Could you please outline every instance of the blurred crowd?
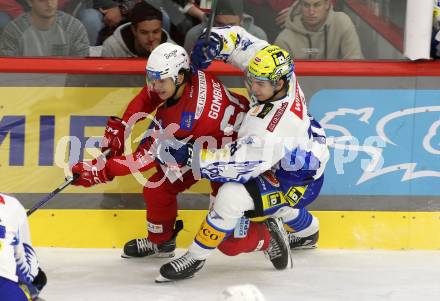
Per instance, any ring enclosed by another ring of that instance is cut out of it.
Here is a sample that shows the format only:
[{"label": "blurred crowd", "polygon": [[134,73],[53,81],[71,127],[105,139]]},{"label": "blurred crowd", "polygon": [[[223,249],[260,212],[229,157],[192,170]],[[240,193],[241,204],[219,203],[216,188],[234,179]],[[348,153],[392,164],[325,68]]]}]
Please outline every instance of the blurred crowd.
[{"label": "blurred crowd", "polygon": [[[172,42],[180,45],[190,52],[197,38],[208,24],[211,1],[203,0],[23,0],[0,0],[0,56],[70,56],[135,57],[148,57],[152,50],[160,44],[166,42]],[[240,25],[252,34],[286,49],[296,59],[362,59],[366,57],[363,49],[372,41],[360,39],[356,22],[342,8],[344,1],[340,0],[218,0],[213,26]],[[356,0],[364,5],[375,0]]]}]

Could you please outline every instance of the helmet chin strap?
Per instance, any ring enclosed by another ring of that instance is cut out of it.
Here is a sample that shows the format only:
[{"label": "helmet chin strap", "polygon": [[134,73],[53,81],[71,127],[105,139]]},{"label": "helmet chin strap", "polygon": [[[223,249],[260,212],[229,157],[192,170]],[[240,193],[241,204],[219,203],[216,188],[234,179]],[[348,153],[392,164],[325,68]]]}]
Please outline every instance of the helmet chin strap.
[{"label": "helmet chin strap", "polygon": [[185,80],[183,80],[181,84],[178,84],[178,79],[176,79],[175,83],[174,87],[175,85],[175,90],[173,94],[167,99],[167,101],[170,100],[178,100],[176,99],[175,98],[175,97],[179,89],[185,82]]},{"label": "helmet chin strap", "polygon": [[173,95],[168,98],[170,99],[174,99],[178,90],[183,83],[182,81],[182,84],[179,84],[175,83],[175,90],[173,94],[171,94]]}]

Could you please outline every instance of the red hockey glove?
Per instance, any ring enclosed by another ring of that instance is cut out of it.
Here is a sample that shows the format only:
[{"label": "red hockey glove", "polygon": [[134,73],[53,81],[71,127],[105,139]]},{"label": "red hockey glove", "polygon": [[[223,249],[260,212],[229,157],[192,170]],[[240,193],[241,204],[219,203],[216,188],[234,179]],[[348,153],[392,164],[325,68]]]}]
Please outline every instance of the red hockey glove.
[{"label": "red hockey glove", "polygon": [[105,163],[106,163],[106,159],[102,157],[98,157],[98,158],[91,161],[85,161],[76,163],[72,168],[72,174],[78,174],[78,178],[72,182],[73,185],[78,186],[89,187],[98,184],[107,182],[113,180],[114,176],[112,176],[107,173]]},{"label": "red hockey glove", "polygon": [[108,157],[119,156],[123,154],[124,150],[124,135],[125,129],[127,125],[123,120],[117,117],[113,116],[108,119],[103,138],[101,142],[101,151],[103,152],[108,149],[112,149]]}]

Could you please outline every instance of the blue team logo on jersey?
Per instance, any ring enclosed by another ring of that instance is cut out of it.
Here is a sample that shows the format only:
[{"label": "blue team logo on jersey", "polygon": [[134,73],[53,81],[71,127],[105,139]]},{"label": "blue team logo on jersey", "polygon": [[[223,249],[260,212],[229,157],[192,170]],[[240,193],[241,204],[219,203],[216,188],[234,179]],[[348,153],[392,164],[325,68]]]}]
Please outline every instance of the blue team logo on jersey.
[{"label": "blue team logo on jersey", "polygon": [[181,129],[186,130],[190,130],[192,129],[195,117],[195,113],[193,112],[183,112],[181,116],[180,127]]},{"label": "blue team logo on jersey", "polygon": [[1,225],[0,226],[0,239],[4,239],[6,236],[6,230],[5,226]]},{"label": "blue team logo on jersey", "polygon": [[322,191],[323,195],[440,195],[440,190],[433,183],[438,182],[440,175],[440,90],[382,89],[354,90],[337,89],[333,90],[322,90],[313,96],[310,102],[310,111],[327,133],[331,156],[326,168],[326,180]]},{"label": "blue team logo on jersey", "polygon": [[206,167],[200,170],[202,177],[220,182],[237,182],[242,183],[246,182],[245,176],[253,171],[258,168],[260,164],[265,161],[259,160],[257,161],[252,161],[238,162],[234,161],[228,162],[215,162],[210,164]]}]

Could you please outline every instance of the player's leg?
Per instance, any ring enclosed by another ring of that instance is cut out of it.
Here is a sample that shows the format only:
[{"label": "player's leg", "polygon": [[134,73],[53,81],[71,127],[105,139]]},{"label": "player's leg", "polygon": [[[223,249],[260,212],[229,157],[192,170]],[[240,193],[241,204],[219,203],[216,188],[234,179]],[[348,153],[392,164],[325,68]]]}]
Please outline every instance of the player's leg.
[{"label": "player's leg", "polygon": [[[161,275],[156,282],[161,282],[186,279],[191,277],[202,268],[206,260],[209,256],[220,244],[225,238],[232,233],[239,219],[243,216],[244,212],[255,209],[254,202],[246,189],[242,184],[232,183],[226,183],[220,188],[214,205],[203,222],[194,240],[187,253],[180,258],[174,260],[162,266],[160,270]],[[287,236],[281,222],[271,218],[265,224],[269,231],[271,237],[270,242],[266,247],[268,251],[274,253],[275,248],[279,256],[284,256],[286,263],[282,263],[278,257],[276,267],[281,269],[287,267],[288,257],[288,247]]]},{"label": "player's leg", "polygon": [[[177,194],[189,188],[196,182],[191,173],[186,173],[183,177],[182,181],[178,180],[173,183],[166,179],[162,184],[158,185],[145,186],[143,194],[147,209],[147,225],[148,237],[135,239],[130,241],[125,244],[123,257],[142,257],[146,256],[163,257],[170,257],[174,256],[174,250],[176,246],[176,237],[178,232],[182,229],[183,225],[181,221],[176,222],[177,214]],[[148,183],[159,183],[164,179],[164,172],[158,171],[149,178]]]},{"label": "player's leg", "polygon": [[234,256],[238,255],[242,253],[248,253],[256,251],[265,250],[268,248],[271,236],[265,224],[264,223],[251,221],[248,218],[244,217],[239,220],[239,221],[235,228],[233,233],[220,243],[218,249],[224,254],[228,256]]},{"label": "player's leg", "polygon": [[[218,248],[223,253],[230,256],[261,250],[267,250],[271,239],[271,234],[268,227],[261,223],[251,221],[243,217],[234,229],[234,233],[222,242]],[[245,185],[248,194],[252,199],[254,203],[254,210],[245,212],[248,216],[259,217],[273,215],[280,208],[288,207],[291,204],[285,199],[283,194],[280,190],[280,184],[270,172],[266,172],[254,180],[249,181]],[[281,266],[275,260],[271,260],[275,267]]]},{"label": "player's leg", "polygon": [[322,177],[305,186],[293,186],[285,193],[285,197],[292,205],[292,207],[282,208],[278,213],[277,211],[276,216],[283,219],[283,221],[287,227],[291,249],[305,249],[316,248],[319,237],[319,222],[318,218],[310,213],[306,208],[311,203],[317,198],[321,189],[323,183],[324,177]]}]

